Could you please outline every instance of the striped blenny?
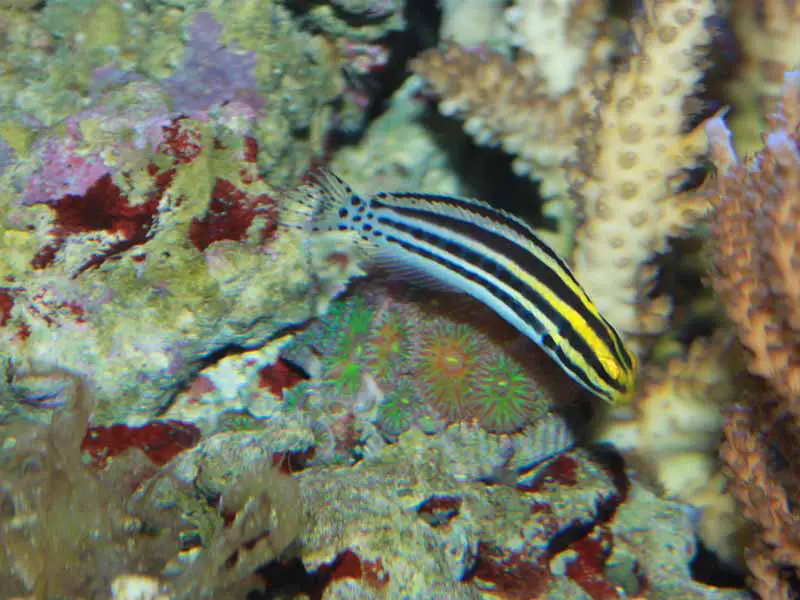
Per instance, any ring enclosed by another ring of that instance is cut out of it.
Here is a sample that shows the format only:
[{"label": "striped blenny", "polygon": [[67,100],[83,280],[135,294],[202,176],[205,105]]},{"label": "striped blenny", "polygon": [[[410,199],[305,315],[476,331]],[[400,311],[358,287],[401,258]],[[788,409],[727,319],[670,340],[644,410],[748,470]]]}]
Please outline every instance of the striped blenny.
[{"label": "striped blenny", "polygon": [[626,400],[633,391],[637,361],[614,328],[598,311],[563,260],[537,236],[529,225],[513,215],[474,199],[419,193],[377,193],[368,197],[360,195],[336,175],[328,171],[315,173],[314,184],[317,190],[317,204],[310,209],[310,234],[333,231],[356,233],[360,244],[368,248],[367,253],[383,264],[421,275],[444,288],[465,293],[484,303],[544,350],[571,377],[590,392],[610,402]]}]

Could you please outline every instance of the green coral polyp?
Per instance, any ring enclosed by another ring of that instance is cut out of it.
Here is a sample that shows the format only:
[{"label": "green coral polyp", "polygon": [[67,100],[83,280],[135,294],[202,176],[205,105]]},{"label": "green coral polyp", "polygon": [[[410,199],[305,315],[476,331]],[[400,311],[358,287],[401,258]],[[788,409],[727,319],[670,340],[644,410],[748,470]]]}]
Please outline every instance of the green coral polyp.
[{"label": "green coral polyp", "polygon": [[357,356],[355,356],[348,359],[330,372],[330,376],[332,376],[331,386],[334,392],[337,396],[352,395],[356,394],[360,387],[364,369]]},{"label": "green coral polyp", "polygon": [[458,419],[463,417],[464,400],[470,389],[473,376],[478,365],[477,358],[480,349],[471,329],[465,325],[442,322],[438,322],[426,332],[418,359],[418,373],[423,395],[431,400],[442,414],[449,419]]},{"label": "green coral polyp", "polygon": [[410,428],[414,420],[414,416],[417,393],[410,381],[403,380],[393,390],[388,393],[379,407],[378,416],[378,426],[382,432],[390,438],[395,438]]},{"label": "green coral polyp", "polygon": [[506,352],[502,342],[484,332],[485,328],[495,328],[495,321],[482,319],[480,312],[472,314],[469,322],[453,319],[443,310],[423,310],[431,304],[431,299],[415,298],[417,305],[406,296],[397,297],[378,285],[354,289],[349,295],[332,303],[327,314],[294,340],[293,344],[312,346],[320,362],[317,376],[322,395],[334,402],[350,400],[362,391],[369,393],[370,385],[377,385],[380,400],[374,413],[368,417],[388,442],[413,427],[432,434],[453,422],[470,421],[493,433],[512,433],[520,430],[549,410],[547,397],[540,388],[535,375],[527,370],[524,363]]},{"label": "green coral polyp", "polygon": [[376,318],[369,340],[366,358],[372,374],[379,383],[390,383],[400,374],[409,369],[413,347],[412,334],[412,325],[403,319],[402,315],[395,312],[385,311]]},{"label": "green coral polyp", "polygon": [[501,433],[508,433],[521,429],[530,421],[535,400],[536,388],[525,369],[512,359],[502,355],[498,355],[482,365],[473,391],[474,395],[471,399],[477,418],[482,426],[490,432]]}]

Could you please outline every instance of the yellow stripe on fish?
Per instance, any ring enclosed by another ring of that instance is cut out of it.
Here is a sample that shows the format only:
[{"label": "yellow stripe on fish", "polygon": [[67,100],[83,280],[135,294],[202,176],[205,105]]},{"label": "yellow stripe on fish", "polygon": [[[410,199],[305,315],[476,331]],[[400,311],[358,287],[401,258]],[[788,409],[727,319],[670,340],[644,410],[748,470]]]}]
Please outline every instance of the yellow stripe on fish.
[{"label": "yellow stripe on fish", "polygon": [[637,361],[617,332],[596,308],[563,260],[536,235],[531,227],[513,215],[473,199],[417,193],[380,193],[363,198],[333,173],[323,171],[317,176],[316,185],[319,191],[314,206],[308,206],[311,233],[335,231],[356,233],[370,254],[380,262],[393,267],[409,268],[446,288],[463,292],[486,304],[522,333],[536,343],[576,381],[592,393],[610,402],[626,399],[633,391]]}]

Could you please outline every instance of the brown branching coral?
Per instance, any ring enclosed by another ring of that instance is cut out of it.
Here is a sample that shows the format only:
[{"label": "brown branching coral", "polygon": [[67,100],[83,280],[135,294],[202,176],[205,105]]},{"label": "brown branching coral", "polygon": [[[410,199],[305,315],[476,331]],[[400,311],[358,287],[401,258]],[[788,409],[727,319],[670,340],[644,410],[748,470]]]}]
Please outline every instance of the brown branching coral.
[{"label": "brown branching coral", "polygon": [[714,242],[714,285],[728,315],[737,328],[739,339],[750,355],[748,370],[762,380],[760,390],[744,398],[728,417],[721,455],[733,476],[732,492],[744,507],[744,513],[759,529],[758,538],[748,550],[747,562],[754,579],[754,588],[762,598],[792,598],[791,577],[796,587],[800,571],[800,508],[796,500],[800,494],[800,361],[800,179],[800,76],[791,73],[786,79],[780,110],[769,119],[769,130],[762,135],[763,148],[749,160],[738,160],[732,146],[730,133],[720,118],[710,121],[707,127],[712,155],[719,176],[709,196],[714,207],[712,226]]},{"label": "brown branching coral", "polygon": [[439,108],[443,115],[464,118],[464,129],[479,145],[498,146],[515,157],[513,167],[518,174],[541,180],[544,195],[562,194],[568,186],[561,165],[575,155],[575,140],[580,134],[580,123],[593,103],[589,95],[590,88],[573,89],[556,96],[551,95],[536,58],[523,50],[513,63],[499,53],[486,50],[474,52],[454,44],[446,44],[442,49],[428,51],[412,62],[412,68],[427,80],[436,94],[442,98]]},{"label": "brown branching coral", "polygon": [[715,287],[729,316],[738,327],[740,340],[752,353],[751,372],[768,380],[783,399],[784,406],[796,419],[800,419],[800,239],[800,134],[796,131],[800,120],[800,79],[794,76],[788,80],[781,111],[770,120],[771,131],[764,135],[764,149],[749,161],[739,161],[732,148],[727,130],[720,120],[712,121],[707,128],[711,142],[712,157],[720,175],[711,197],[715,209],[712,225],[715,242]]}]

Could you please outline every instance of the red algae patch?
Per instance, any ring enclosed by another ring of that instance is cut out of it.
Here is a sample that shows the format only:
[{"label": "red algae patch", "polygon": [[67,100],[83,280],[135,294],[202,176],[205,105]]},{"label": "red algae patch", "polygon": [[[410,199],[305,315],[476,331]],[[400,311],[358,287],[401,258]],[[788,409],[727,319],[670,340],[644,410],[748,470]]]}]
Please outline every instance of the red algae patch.
[{"label": "red algae patch", "polygon": [[[188,239],[197,250],[204,251],[213,243],[224,240],[241,241],[253,234],[260,243],[272,237],[277,229],[276,200],[259,186],[265,180],[258,172],[256,161],[258,145],[250,136],[236,141],[236,148],[228,148],[202,132],[202,124],[180,116],[162,127],[162,138],[152,154],[141,164],[134,163],[128,168],[115,172],[110,168],[103,174],[94,173],[95,179],[78,188],[80,192],[51,197],[40,195],[30,200],[26,204],[47,204],[55,211],[49,233],[51,239],[43,245],[31,261],[33,268],[44,269],[51,265],[70,237],[96,233],[101,235],[92,241],[97,249],[81,266],[80,271],[101,265],[105,261],[147,241],[153,235],[158,216],[165,208],[164,202],[173,202],[176,207],[184,204],[183,190],[174,189],[181,169],[189,168],[200,156],[208,153],[210,164],[218,157],[223,157],[222,164],[228,161],[238,162],[242,168],[228,168],[223,176],[212,169],[213,183],[205,213],[190,220]],[[251,228],[258,217],[264,219],[257,232],[252,232]],[[134,202],[129,187],[143,200]]]},{"label": "red algae patch", "polygon": [[95,465],[103,467],[110,458],[121,454],[131,448],[137,448],[143,451],[155,465],[164,465],[178,454],[196,445],[202,436],[200,430],[194,425],[178,421],[155,421],[139,427],[133,427],[121,424],[106,426],[94,426],[89,428],[82,442],[81,449],[90,454]]},{"label": "red algae patch", "polygon": [[55,213],[54,224],[51,232],[53,239],[50,243],[41,248],[32,261],[32,266],[37,269],[43,269],[50,265],[68,236],[99,231],[104,231],[112,235],[117,241],[111,242],[104,248],[98,246],[98,252],[84,265],[83,269],[99,265],[107,259],[146,241],[147,236],[155,216],[159,198],[153,197],[143,204],[132,206],[119,188],[113,183],[111,175],[105,174],[80,196],[70,194],[51,203]]}]

